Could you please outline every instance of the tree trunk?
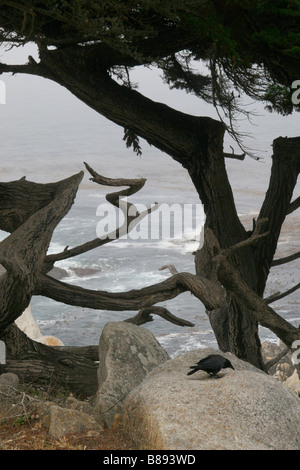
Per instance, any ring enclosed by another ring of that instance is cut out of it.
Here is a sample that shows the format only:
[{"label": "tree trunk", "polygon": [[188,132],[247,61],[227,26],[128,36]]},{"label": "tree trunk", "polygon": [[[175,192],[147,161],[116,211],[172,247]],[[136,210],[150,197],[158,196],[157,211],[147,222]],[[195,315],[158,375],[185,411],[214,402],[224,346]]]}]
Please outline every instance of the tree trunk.
[{"label": "tree trunk", "polygon": [[7,328],[2,339],[6,345],[6,365],[2,370],[16,373],[22,383],[32,383],[46,386],[47,387],[57,387],[71,392],[82,398],[90,397],[96,393],[98,384],[97,381],[98,359],[95,353],[95,348],[88,351],[84,348],[64,348],[50,347],[32,340],[26,335],[14,324]]},{"label": "tree trunk", "polygon": [[[188,168],[191,178],[203,204],[206,216],[205,228],[212,231],[223,249],[234,245],[246,239],[248,235],[237,214],[231,187],[227,175],[223,153],[223,136],[224,130],[215,124],[210,129],[207,135],[206,147],[202,146],[201,150],[204,157],[200,159],[195,156],[193,164]],[[226,296],[221,308],[209,316],[220,350],[228,351],[258,367],[263,369],[263,363],[261,353],[261,346],[258,334],[258,324],[252,314],[238,304],[230,296]],[[256,288],[256,276],[251,247],[237,253],[231,259],[231,263],[238,271],[247,284],[252,288]],[[209,231],[205,230],[204,247],[196,254],[195,261],[197,274],[213,280],[212,260],[216,253],[207,253],[207,238]],[[224,328],[219,328],[220,315]]]}]

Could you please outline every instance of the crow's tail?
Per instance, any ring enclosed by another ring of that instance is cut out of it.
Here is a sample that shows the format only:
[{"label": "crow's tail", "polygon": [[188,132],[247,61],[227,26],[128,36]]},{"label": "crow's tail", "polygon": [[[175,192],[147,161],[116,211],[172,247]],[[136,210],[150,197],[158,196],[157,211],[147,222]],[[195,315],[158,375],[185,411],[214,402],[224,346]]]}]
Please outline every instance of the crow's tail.
[{"label": "crow's tail", "polygon": [[197,366],[191,366],[189,367],[194,370],[189,371],[187,374],[187,375],[191,375],[193,374],[198,370],[199,370]]}]

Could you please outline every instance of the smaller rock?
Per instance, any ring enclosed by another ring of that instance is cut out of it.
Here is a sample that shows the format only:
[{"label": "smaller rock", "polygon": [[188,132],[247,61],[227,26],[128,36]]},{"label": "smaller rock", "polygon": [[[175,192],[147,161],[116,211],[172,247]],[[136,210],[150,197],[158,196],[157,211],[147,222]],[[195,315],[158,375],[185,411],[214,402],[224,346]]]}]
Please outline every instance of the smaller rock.
[{"label": "smaller rock", "polygon": [[86,431],[102,431],[103,429],[99,423],[92,417],[80,411],[71,409],[63,408],[57,405],[53,405],[50,409],[49,436],[52,439],[60,439],[67,434],[73,433],[72,434],[81,432]]},{"label": "smaller rock", "polygon": [[[269,369],[268,373],[278,380],[278,381],[282,383],[286,381],[288,377],[292,375],[295,369],[291,356],[291,352],[289,352],[284,356],[274,365]],[[285,344],[281,340],[279,345],[266,341],[262,342],[262,355],[265,363],[271,360],[279,354],[282,350],[286,348]]]},{"label": "smaller rock", "polygon": [[55,279],[60,280],[64,278],[68,277],[71,275],[66,270],[55,266],[48,274]]},{"label": "smaller rock", "polygon": [[297,393],[298,395],[300,392],[300,380],[297,371],[295,370],[293,374],[284,382],[284,385],[289,389]]},{"label": "smaller rock", "polygon": [[30,304],[24,311],[21,316],[18,317],[15,321],[15,322],[19,329],[25,333],[28,337],[34,340],[38,340],[42,335],[42,333],[32,313],[32,310]]},{"label": "smaller rock", "polygon": [[76,276],[80,277],[95,276],[99,273],[102,271],[100,269],[90,268],[82,267],[84,268],[77,267],[78,268],[74,267],[72,270]]},{"label": "smaller rock", "polygon": [[9,386],[15,388],[17,388],[19,384],[19,379],[17,375],[13,373],[5,373],[0,375],[0,389],[2,385],[3,386]]},{"label": "smaller rock", "polygon": [[35,413],[36,419],[39,419],[45,426],[49,427],[50,423],[50,414],[51,406],[53,406],[53,402],[47,400],[42,402],[38,402],[36,406]]},{"label": "smaller rock", "polygon": [[64,407],[82,412],[91,416],[97,420],[97,414],[93,406],[88,402],[79,400],[74,397],[74,396],[70,395],[66,400],[64,404]]},{"label": "smaller rock", "polygon": [[151,332],[139,326],[126,322],[111,322],[106,324],[102,332],[99,343],[99,356],[100,360],[98,372],[98,389],[95,401],[95,406],[100,422],[110,427],[115,414],[121,414],[124,400],[128,393],[142,381],[149,372],[170,358]]}]

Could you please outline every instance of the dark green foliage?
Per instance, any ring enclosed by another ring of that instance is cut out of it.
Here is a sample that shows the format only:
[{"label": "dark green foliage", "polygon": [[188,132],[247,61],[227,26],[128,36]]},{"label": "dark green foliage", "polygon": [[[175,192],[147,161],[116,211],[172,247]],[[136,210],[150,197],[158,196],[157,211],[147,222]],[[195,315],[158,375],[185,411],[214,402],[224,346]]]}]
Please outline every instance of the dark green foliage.
[{"label": "dark green foliage", "polygon": [[[239,94],[245,93],[252,98],[267,102],[267,108],[287,115],[298,107],[289,100],[291,83],[300,78],[300,0],[184,0],[144,0],[138,1],[126,0],[61,0],[54,2],[47,0],[25,1],[1,1],[0,20],[3,42],[17,45],[32,41],[41,46],[76,47],[93,44],[99,48],[99,62],[111,72],[116,67],[152,64],[161,68],[165,81],[172,87],[184,89],[215,105],[220,106],[229,114],[239,109],[238,102]],[[196,65],[201,60],[211,75],[200,73]],[[110,62],[102,56],[105,47],[109,50]]]},{"label": "dark green foliage", "polygon": [[138,155],[140,156],[142,154],[142,150],[139,143],[139,139],[137,135],[131,130],[127,128],[128,129],[124,129],[124,135],[123,139],[126,143],[127,148],[132,147],[134,152]]},{"label": "dark green foliage", "polygon": [[280,85],[271,85],[267,91],[265,97],[265,101],[271,104],[267,104],[266,107],[269,111],[276,111],[284,115],[290,114],[293,110],[292,93],[294,92],[291,89]]}]

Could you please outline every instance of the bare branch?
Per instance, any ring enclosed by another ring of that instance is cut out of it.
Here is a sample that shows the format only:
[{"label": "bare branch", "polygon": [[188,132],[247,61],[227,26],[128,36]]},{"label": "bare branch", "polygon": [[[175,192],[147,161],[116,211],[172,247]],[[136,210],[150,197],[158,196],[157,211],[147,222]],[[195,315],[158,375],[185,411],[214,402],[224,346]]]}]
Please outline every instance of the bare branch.
[{"label": "bare branch", "polygon": [[225,158],[235,159],[240,160],[244,160],[246,155],[245,153],[241,154],[236,154],[233,152],[231,153],[225,153],[223,154]]},{"label": "bare branch", "polygon": [[298,289],[300,288],[300,283],[298,283],[298,284],[284,292],[280,293],[278,293],[278,292],[264,299],[264,301],[268,304],[272,303],[285,297],[294,292]]},{"label": "bare branch", "polygon": [[7,271],[0,277],[0,290],[2,293],[0,300],[0,332],[4,332],[5,328],[11,324],[25,309],[28,305],[37,283],[38,276],[42,269],[44,258],[50,243],[53,232],[55,228],[62,219],[68,212],[72,205],[80,182],[83,176],[82,172],[68,179],[63,181],[59,189],[52,197],[52,202],[38,210],[0,244],[0,262]]},{"label": "bare branch", "polygon": [[32,58],[29,58],[29,62],[27,64],[23,64],[17,65],[0,63],[0,75],[4,73],[10,73],[15,74],[19,73],[26,74],[41,76],[44,76],[45,70],[42,64],[40,63],[35,62]]},{"label": "bare branch", "polygon": [[288,353],[290,349],[289,347],[286,347],[281,351],[272,359],[268,361],[265,365],[265,371],[268,372],[268,371],[272,366],[276,364]]},{"label": "bare branch", "polygon": [[18,228],[39,210],[51,203],[57,193],[67,187],[70,181],[70,178],[53,183],[44,184],[27,181],[25,177],[22,177],[21,179],[9,182],[0,182],[0,198],[1,202],[0,209],[0,229],[10,233],[14,232]]},{"label": "bare branch", "polygon": [[54,279],[46,275],[40,275],[38,285],[34,295],[42,295],[70,305],[79,306],[95,309],[99,309],[116,311],[133,310],[140,310],[141,308],[150,307],[154,304],[174,298],[183,292],[189,291],[196,297],[203,302],[208,311],[220,307],[225,295],[223,288],[219,284],[189,273],[182,272],[175,275],[157,284],[137,290],[133,290],[119,293],[96,290],[91,290],[68,284]]},{"label": "bare branch", "polygon": [[300,206],[300,196],[298,197],[292,202],[290,204],[288,208],[287,215],[291,214],[293,212],[299,208]]},{"label": "bare branch", "polygon": [[229,256],[242,248],[252,245],[255,245],[261,239],[269,235],[269,232],[265,232],[261,234],[260,235],[260,231],[263,226],[268,220],[268,219],[264,218],[266,219],[259,219],[251,236],[245,240],[231,247],[221,251],[221,255],[227,258]]},{"label": "bare branch", "polygon": [[177,317],[169,312],[169,310],[164,307],[156,306],[152,306],[150,307],[144,308],[139,311],[137,315],[124,321],[128,322],[133,323],[137,325],[141,325],[147,322],[153,321],[151,314],[155,314],[160,316],[166,320],[170,322],[179,326],[186,326],[193,327],[194,324],[186,320]]},{"label": "bare branch", "polygon": [[117,186],[128,186],[128,188],[120,191],[107,194],[106,196],[106,200],[122,211],[124,215],[124,223],[114,231],[106,235],[105,238],[99,237],[70,249],[67,246],[62,252],[53,254],[46,256],[45,261],[48,272],[49,266],[53,266],[56,261],[64,260],[87,252],[104,245],[125,235],[131,231],[144,217],[158,208],[158,204],[155,204],[141,213],[139,213],[135,205],[120,198],[130,196],[139,191],[144,185],[147,179],[125,179],[121,178],[117,179],[107,178],[99,174],[86,163],[84,164],[92,176],[91,180],[101,185],[114,187]]},{"label": "bare branch", "polygon": [[[272,308],[267,305],[265,301],[244,282],[240,275],[230,264],[227,260],[227,257],[239,249],[245,246],[245,242],[252,243],[261,238],[259,233],[261,226],[267,221],[260,218],[253,234],[249,239],[221,252],[214,257],[213,261],[219,280],[226,290],[235,301],[254,315],[258,323],[274,332],[287,346],[291,345],[294,340],[300,338],[300,331],[276,313]],[[217,240],[210,229],[210,240],[217,247]]]},{"label": "bare branch", "polygon": [[220,281],[227,291],[236,301],[238,303],[248,310],[253,312],[254,315],[260,325],[269,329],[279,337],[283,342],[289,346],[293,343],[294,340],[299,339],[300,335],[299,330],[280,316],[270,307],[266,304],[262,298],[251,289],[248,286],[241,278],[237,271],[235,271],[223,256],[219,255],[216,260],[219,266],[218,273]]},{"label": "bare branch", "polygon": [[175,266],[170,264],[171,265],[165,265],[158,269],[161,271],[166,269],[170,269],[168,270],[170,271],[172,275],[178,274],[178,271]]},{"label": "bare branch", "polygon": [[272,267],[277,266],[288,263],[289,262],[293,261],[299,258],[300,258],[300,252],[297,252],[296,254],[290,255],[286,257],[273,260],[271,265]]}]

